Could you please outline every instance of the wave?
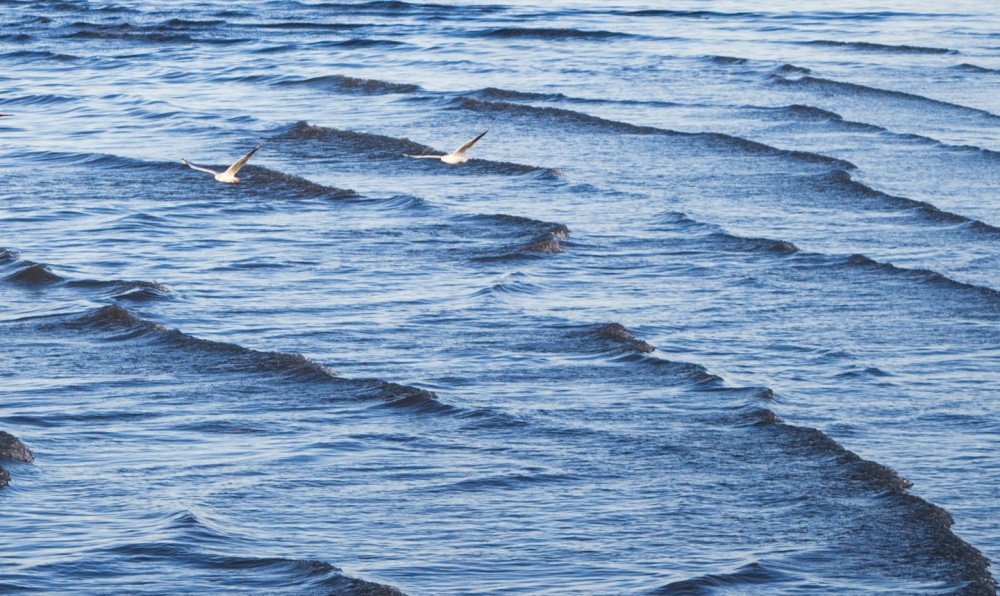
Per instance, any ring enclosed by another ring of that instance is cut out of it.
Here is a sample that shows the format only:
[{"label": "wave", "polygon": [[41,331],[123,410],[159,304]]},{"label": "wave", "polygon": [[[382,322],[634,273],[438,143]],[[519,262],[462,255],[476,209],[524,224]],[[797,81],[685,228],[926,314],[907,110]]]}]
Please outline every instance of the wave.
[{"label": "wave", "polygon": [[109,336],[109,339],[118,341],[147,336],[173,348],[183,348],[204,352],[224,359],[230,372],[261,373],[274,373],[284,378],[305,382],[329,380],[337,376],[335,372],[298,354],[290,354],[275,352],[263,352],[236,345],[197,338],[140,317],[118,304],[101,307],[65,321],[62,326],[74,330],[96,331]]},{"label": "wave", "polygon": [[357,78],[340,75],[327,75],[303,79],[288,79],[275,83],[280,86],[301,86],[344,93],[370,95],[395,94],[393,93],[406,94],[421,91],[421,87],[414,84],[401,84],[378,80]]},{"label": "wave", "polygon": [[615,14],[626,16],[645,17],[663,17],[686,18],[703,18],[716,17],[739,18],[761,16],[761,13],[745,12],[722,12],[703,10],[681,10],[659,9],[642,9],[644,10],[618,11]]},{"label": "wave", "polygon": [[792,243],[787,241],[756,237],[745,237],[731,234],[724,231],[718,231],[710,234],[706,237],[709,247],[723,250],[727,252],[764,253],[769,253],[781,255],[791,255],[800,251],[799,247]]},{"label": "wave", "polygon": [[478,291],[473,294],[474,297],[502,295],[538,294],[542,288],[534,284],[516,280],[507,280],[493,285]]},{"label": "wave", "polygon": [[156,29],[195,29],[212,28],[217,26],[227,24],[225,20],[216,19],[210,20],[194,20],[178,18],[172,18],[157,24]]},{"label": "wave", "polygon": [[4,100],[4,105],[51,105],[76,101],[79,99],[75,97],[51,94],[30,95],[14,97]]},{"label": "wave", "polygon": [[125,22],[121,23],[99,23],[80,21],[64,25],[59,29],[72,31],[61,36],[62,39],[105,39],[146,43],[203,43],[226,44],[239,43],[247,40],[214,37],[194,38],[180,31],[204,31],[224,22],[219,20],[197,21],[178,19],[171,19],[158,24],[142,25]]},{"label": "wave", "polygon": [[845,121],[842,116],[834,112],[816,107],[812,106],[797,104],[793,104],[782,109],[792,114],[809,117],[813,119],[828,120],[839,122]]},{"label": "wave", "polygon": [[0,248],[0,273],[13,270],[0,278],[6,282],[27,287],[41,287],[54,285],[99,290],[107,297],[116,300],[150,300],[169,296],[170,290],[161,283],[136,280],[79,280],[67,278],[54,272],[49,265],[21,259],[16,251]]},{"label": "wave", "polygon": [[341,569],[323,561],[269,556],[257,557],[206,550],[199,545],[223,543],[230,540],[224,527],[206,520],[190,510],[182,509],[168,512],[152,511],[146,514],[146,522],[152,527],[150,533],[123,543],[106,547],[105,553],[133,560],[152,562],[167,560],[185,567],[195,591],[218,592],[221,580],[228,589],[235,587],[257,593],[262,590],[270,594],[273,589],[282,592],[291,589],[308,593],[339,594],[362,596],[405,596],[397,588],[348,576]]},{"label": "wave", "polygon": [[360,393],[359,398],[375,399],[381,402],[384,407],[395,408],[401,408],[429,414],[451,414],[459,412],[459,408],[443,403],[433,392],[406,385],[402,385],[381,380],[374,379],[358,382],[363,384],[364,389]]},{"label": "wave", "polygon": [[[927,557],[974,588],[982,590],[995,589],[995,583],[989,572],[989,559],[951,531],[953,520],[947,511],[907,492],[914,484],[889,467],[863,458],[846,448],[818,429],[794,425],[784,421],[771,410],[754,403],[760,400],[773,401],[773,392],[766,388],[731,388],[701,365],[673,362],[648,355],[648,345],[618,323],[589,328],[582,334],[603,342],[612,342],[633,353],[631,357],[617,359],[643,366],[666,367],[668,374],[686,379],[698,391],[734,393],[750,400],[737,410],[735,418],[723,416],[721,421],[745,428],[755,443],[775,446],[792,456],[809,461],[826,478],[833,478],[846,499],[865,493],[874,499],[872,510],[861,514],[859,521],[876,538],[882,539],[888,549],[896,553],[902,544],[910,559]],[[664,586],[655,593],[697,592],[715,587],[782,581],[784,577],[757,564],[750,564],[733,573],[713,574]],[[876,545],[874,553],[878,556],[880,545]]]},{"label": "wave", "polygon": [[656,349],[646,342],[638,339],[627,329],[622,325],[618,323],[609,323],[595,328],[591,332],[596,338],[613,343],[620,347],[630,351],[641,353],[651,353]]},{"label": "wave", "polygon": [[564,252],[563,243],[567,241],[570,231],[565,225],[509,215],[500,214],[496,215],[484,215],[464,216],[463,218],[472,228],[468,235],[483,237],[523,238],[523,239],[477,256],[473,260],[485,261],[508,260],[536,256],[540,254],[556,254]]},{"label": "wave", "polygon": [[849,130],[860,130],[877,133],[882,133],[903,139],[920,141],[951,151],[966,151],[975,153],[993,160],[1000,161],[1000,152],[972,145],[954,145],[928,136],[909,133],[899,133],[878,125],[844,119],[841,115],[831,111],[808,105],[795,104],[777,108],[759,108],[764,110],[784,112],[789,115],[809,121],[816,121],[831,122],[844,127]]},{"label": "wave", "polygon": [[349,31],[369,26],[365,24],[355,23],[333,23],[311,22],[281,21],[283,22],[263,23],[243,23],[239,26],[250,28],[258,29],[289,30],[311,30],[334,31]]},{"label": "wave", "polygon": [[650,594],[674,595],[679,594],[712,594],[719,590],[739,590],[748,586],[765,585],[771,586],[789,581],[790,577],[787,573],[774,569],[767,565],[758,561],[741,566],[736,572],[708,574],[694,578],[672,582],[650,592]]},{"label": "wave", "polygon": [[696,220],[691,218],[685,213],[677,211],[667,211],[660,214],[655,218],[654,223],[661,223],[670,225],[673,228],[680,228],[686,230],[692,230],[705,231],[711,233],[722,229],[719,226]]},{"label": "wave", "polygon": [[1000,69],[992,69],[968,63],[962,63],[952,68],[966,72],[985,74],[1000,74]]},{"label": "wave", "polygon": [[458,97],[452,103],[452,108],[457,109],[462,109],[484,113],[499,113],[522,114],[538,116],[558,117],[576,123],[597,126],[609,131],[627,134],[666,135],[682,134],[674,131],[610,120],[575,111],[550,107],[539,107],[515,103],[483,100],[465,97]]},{"label": "wave", "polygon": [[837,259],[840,264],[851,267],[873,270],[892,276],[903,276],[917,282],[931,284],[948,289],[974,293],[982,297],[990,299],[996,303],[1000,298],[1000,290],[959,281],[938,272],[924,268],[911,269],[897,266],[890,263],[883,263],[861,254],[855,254]]},{"label": "wave", "polygon": [[54,273],[48,265],[25,261],[17,271],[3,277],[4,281],[16,284],[29,286],[44,285],[58,283],[64,281],[64,278]]},{"label": "wave", "polygon": [[887,11],[855,12],[827,11],[791,11],[769,12],[728,12],[708,10],[662,9],[642,9],[638,10],[625,10],[593,11],[594,14],[611,14],[623,16],[709,19],[732,19],[745,20],[749,19],[786,20],[820,19],[837,21],[864,20],[882,20],[902,16],[913,16],[914,13]]},{"label": "wave", "polygon": [[708,57],[710,61],[718,64],[733,65],[742,65],[748,63],[748,59],[744,58],[720,55],[713,55]]},{"label": "wave", "polygon": [[65,283],[69,287],[95,288],[111,291],[113,300],[121,300],[134,302],[158,300],[167,297],[171,294],[170,289],[161,283],[136,280],[113,280],[109,281],[89,280],[70,280]]},{"label": "wave", "polygon": [[331,42],[331,45],[339,47],[356,48],[386,48],[407,45],[406,42],[388,39],[353,38],[341,41]]},{"label": "wave", "polygon": [[881,98],[904,99],[974,114],[992,120],[1000,120],[1000,116],[985,110],[948,102],[910,93],[867,86],[860,84],[838,81],[812,76],[806,76],[796,79],[790,79],[775,73],[771,79],[781,85],[814,88],[829,92],[870,95]]},{"label": "wave", "polygon": [[[446,153],[432,147],[414,142],[407,138],[398,138],[375,134],[312,125],[303,120],[291,126],[281,129],[271,138],[275,140],[318,141],[329,145],[338,154],[347,154],[354,158],[363,157],[372,162],[399,161],[412,168],[434,168],[443,165],[434,160],[414,160],[403,155],[438,154]],[[447,171],[452,174],[475,176],[485,171],[490,173],[502,175],[519,175],[532,174],[545,179],[558,179],[563,176],[558,170],[508,162],[503,162],[473,158],[468,161],[463,168],[448,168]],[[302,151],[301,143],[296,150]]]},{"label": "wave", "polygon": [[298,559],[237,557],[216,555],[205,557],[202,564],[209,568],[227,570],[245,579],[250,574],[265,574],[275,579],[262,583],[261,579],[250,579],[255,588],[267,588],[283,590],[290,586],[300,589],[319,590],[329,594],[342,594],[346,596],[405,596],[405,594],[395,587],[348,576],[341,569],[322,561]]},{"label": "wave", "polygon": [[884,371],[875,366],[870,367],[858,368],[857,369],[843,372],[836,375],[839,378],[864,378],[868,377],[875,378],[882,378],[894,376],[892,374]]},{"label": "wave", "polygon": [[140,317],[118,304],[113,304],[67,318],[57,323],[58,327],[75,331],[95,332],[104,335],[106,341],[132,341],[143,340],[170,351],[187,353],[192,367],[204,367],[214,374],[223,373],[238,375],[266,375],[297,384],[328,385],[337,392],[327,399],[367,401],[377,400],[380,407],[401,408],[423,413],[456,413],[458,408],[441,402],[435,394],[427,390],[376,379],[353,380],[340,377],[335,371],[300,354],[257,350],[234,344],[198,338]]},{"label": "wave", "polygon": [[502,28],[485,30],[473,33],[473,36],[506,39],[533,39],[554,41],[567,40],[580,40],[597,41],[618,38],[630,38],[636,36],[626,33],[597,30],[583,30],[563,28],[531,28],[508,27]]},{"label": "wave", "polygon": [[85,39],[90,40],[105,39],[125,41],[132,41],[151,44],[158,43],[191,43],[195,41],[191,36],[184,34],[153,32],[104,31],[98,30],[83,30],[62,36],[62,39]]},{"label": "wave", "polygon": [[[323,185],[299,176],[282,172],[261,166],[249,165],[242,170],[247,179],[254,181],[251,192],[260,193],[269,197],[277,196],[282,197],[290,195],[296,198],[327,198],[340,199],[360,196],[355,190]],[[200,177],[180,162],[153,162],[106,154],[52,152],[48,151],[28,151],[9,154],[10,157],[16,157],[36,162],[57,163],[67,165],[83,165],[121,170],[156,169],[171,169],[193,177]]]},{"label": "wave", "polygon": [[21,59],[32,61],[37,60],[52,60],[64,62],[75,61],[80,59],[79,57],[67,54],[57,53],[49,51],[40,51],[22,50],[0,54],[0,60]]},{"label": "wave", "polygon": [[334,10],[339,13],[348,12],[371,14],[390,14],[420,12],[438,13],[443,12],[449,13],[456,12],[479,14],[492,14],[509,10],[505,5],[468,5],[402,2],[398,0],[378,0],[369,2],[351,3],[330,2],[314,4],[295,3],[312,9],[321,8]]},{"label": "wave", "polygon": [[31,463],[34,459],[34,454],[23,442],[13,435],[0,430],[0,459],[6,459],[26,463]]},{"label": "wave", "polygon": [[846,129],[880,133],[889,131],[883,127],[869,123],[846,120],[839,113],[809,105],[799,104],[793,104],[788,106],[773,108],[761,108],[765,110],[779,111],[800,120],[812,122],[832,122]]},{"label": "wave", "polygon": [[[5,0],[4,4],[11,5],[21,5],[35,7],[42,7],[61,12],[91,12],[116,14],[123,13],[134,13],[139,11],[135,9],[114,5],[108,5],[94,6],[87,3],[75,3],[62,0]],[[52,22],[46,17],[41,17],[39,21],[45,23]]]},{"label": "wave", "polygon": [[567,96],[562,93],[539,93],[489,87],[482,89],[460,94],[461,97],[469,97],[481,100],[492,101],[564,101],[573,103],[592,104],[610,103],[617,105],[636,105],[662,107],[675,107],[681,105],[675,102],[656,100],[625,100],[621,99],[613,100],[575,97]]},{"label": "wave", "polygon": [[642,340],[620,323],[613,322],[600,325],[589,325],[569,333],[566,339],[575,340],[576,344],[570,344],[572,349],[605,357],[611,355],[614,361],[622,363],[633,363],[654,368],[657,374],[667,377],[671,384],[684,385],[691,389],[706,390],[724,389],[723,379],[715,374],[710,373],[706,367],[694,363],[673,361],[651,355],[656,350],[652,345]]},{"label": "wave", "polygon": [[[0,459],[4,459],[26,463],[30,463],[35,460],[33,452],[16,437],[4,431],[0,431]],[[11,481],[11,474],[0,465],[0,489],[9,485]]]},{"label": "wave", "polygon": [[344,189],[336,187],[326,186],[296,175],[288,174],[261,166],[250,165],[243,170],[254,183],[260,185],[259,189],[268,195],[275,194],[282,197],[287,193],[303,198],[327,198],[338,199],[356,197],[360,195],[352,189]]},{"label": "wave", "polygon": [[471,93],[474,97],[484,100],[494,100],[537,101],[560,100],[570,99],[566,95],[559,93],[550,94],[518,91],[514,90],[509,90],[492,87],[488,87]]},{"label": "wave", "polygon": [[159,162],[147,161],[110,154],[92,153],[78,153],[51,151],[18,151],[8,154],[4,157],[23,159],[28,161],[66,165],[81,165],[118,170],[127,168],[131,170],[140,169],[153,169],[174,168],[178,165],[173,162]]},{"label": "wave", "polygon": [[929,221],[940,223],[964,225],[975,232],[992,235],[1000,235],[1000,228],[970,217],[943,210],[930,203],[900,196],[891,195],[854,180],[848,172],[841,170],[836,170],[819,176],[825,188],[838,188],[855,195],[876,200],[900,209],[915,211]]},{"label": "wave", "polygon": [[460,96],[452,102],[454,108],[487,113],[504,113],[556,118],[582,125],[593,126],[611,132],[626,134],[677,136],[706,139],[721,142],[730,146],[735,146],[747,152],[775,156],[782,156],[813,163],[819,163],[845,169],[856,169],[855,165],[843,160],[811,152],[781,149],[755,141],[722,133],[705,132],[689,133],[610,120],[576,111],[551,107],[540,107],[514,103],[482,100]]},{"label": "wave", "polygon": [[777,73],[792,74],[809,74],[813,72],[808,68],[786,63],[775,69]]},{"label": "wave", "polygon": [[312,125],[305,121],[301,121],[284,129],[272,138],[277,140],[320,141],[335,144],[342,152],[363,155],[372,159],[400,158],[403,153],[423,153],[435,151],[432,147],[416,143],[406,138],[397,138],[380,135]]},{"label": "wave", "polygon": [[869,42],[847,41],[815,40],[804,43],[807,45],[815,45],[831,47],[843,47],[851,49],[874,52],[919,54],[957,54],[958,52],[954,50],[943,48],[921,46],[903,45],[894,45]]},{"label": "wave", "polygon": [[[766,238],[757,238],[740,236],[728,232],[716,225],[697,221],[680,212],[669,212],[659,219],[672,226],[703,232],[700,240],[704,248],[719,249],[729,252],[754,253],[770,253],[784,256],[799,255],[809,260],[818,259],[825,264],[867,269],[894,276],[903,276],[920,283],[928,283],[952,290],[971,292],[994,301],[1000,299],[1000,290],[959,281],[938,272],[925,268],[911,269],[880,262],[863,255],[855,254],[846,256],[804,251],[791,242]],[[878,191],[870,191],[882,196]]]}]

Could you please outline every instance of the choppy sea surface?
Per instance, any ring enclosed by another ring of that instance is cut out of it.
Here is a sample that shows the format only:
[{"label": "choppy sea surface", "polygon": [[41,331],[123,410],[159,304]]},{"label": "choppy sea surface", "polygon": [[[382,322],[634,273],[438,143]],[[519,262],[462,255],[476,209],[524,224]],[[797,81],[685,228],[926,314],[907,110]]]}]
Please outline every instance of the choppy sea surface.
[{"label": "choppy sea surface", "polygon": [[[0,591],[61,593],[632,594],[995,593],[1000,536],[1000,19],[994,2],[729,1],[295,2],[0,0],[0,391],[0,428],[34,451],[33,463],[0,456]],[[261,142],[234,187],[179,162],[224,167]],[[451,150],[488,128],[461,167],[402,156]]]}]

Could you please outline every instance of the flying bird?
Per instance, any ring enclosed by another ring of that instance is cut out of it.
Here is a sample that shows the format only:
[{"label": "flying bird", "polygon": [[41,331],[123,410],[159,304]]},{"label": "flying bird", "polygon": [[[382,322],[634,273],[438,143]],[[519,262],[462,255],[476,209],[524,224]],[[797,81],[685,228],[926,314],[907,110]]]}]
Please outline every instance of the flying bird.
[{"label": "flying bird", "polygon": [[469,149],[484,136],[487,134],[487,130],[461,146],[452,153],[444,155],[414,155],[404,154],[404,156],[415,158],[431,158],[438,159],[443,162],[449,164],[461,164],[467,162],[469,159],[466,154]]},{"label": "flying bird", "polygon": [[215,179],[219,182],[231,184],[238,184],[239,180],[235,175],[261,147],[259,143],[254,149],[239,159],[223,172],[218,172],[214,170],[198,166],[190,163],[184,159],[180,160],[186,165],[197,170],[213,174]]}]

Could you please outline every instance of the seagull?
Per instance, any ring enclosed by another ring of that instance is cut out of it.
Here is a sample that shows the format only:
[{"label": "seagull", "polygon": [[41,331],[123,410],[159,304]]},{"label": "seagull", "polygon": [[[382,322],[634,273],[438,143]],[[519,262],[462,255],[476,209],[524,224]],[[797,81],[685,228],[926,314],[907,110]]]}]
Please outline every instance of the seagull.
[{"label": "seagull", "polygon": [[231,165],[228,169],[223,172],[219,172],[192,164],[184,159],[180,160],[186,165],[197,170],[213,174],[216,180],[223,183],[238,184],[239,180],[235,175],[261,147],[259,143],[255,148]]},{"label": "seagull", "polygon": [[414,155],[404,154],[404,156],[415,158],[430,158],[439,159],[443,162],[449,164],[461,164],[467,162],[468,158],[465,153],[489,131],[487,130],[464,144],[453,152],[445,155]]}]

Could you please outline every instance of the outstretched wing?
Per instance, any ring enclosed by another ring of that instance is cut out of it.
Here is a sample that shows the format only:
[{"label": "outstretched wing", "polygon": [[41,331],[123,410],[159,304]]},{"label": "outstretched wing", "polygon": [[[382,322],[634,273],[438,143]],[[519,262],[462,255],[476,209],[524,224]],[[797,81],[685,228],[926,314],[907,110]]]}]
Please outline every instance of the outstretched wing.
[{"label": "outstretched wing", "polygon": [[488,130],[482,133],[466,143],[454,151],[453,155],[462,155],[467,152],[470,148],[484,136],[487,134]]},{"label": "outstretched wing", "polygon": [[261,147],[259,143],[255,148],[245,155],[238,160],[225,171],[225,174],[231,175],[235,175],[247,162]]},{"label": "outstretched wing", "polygon": [[426,159],[427,158],[439,159],[444,156],[442,155],[417,155],[403,154],[404,156],[414,158],[422,158]]},{"label": "outstretched wing", "polygon": [[205,172],[210,173],[216,176],[219,172],[192,164],[184,159],[181,159],[182,163],[194,169]]}]

